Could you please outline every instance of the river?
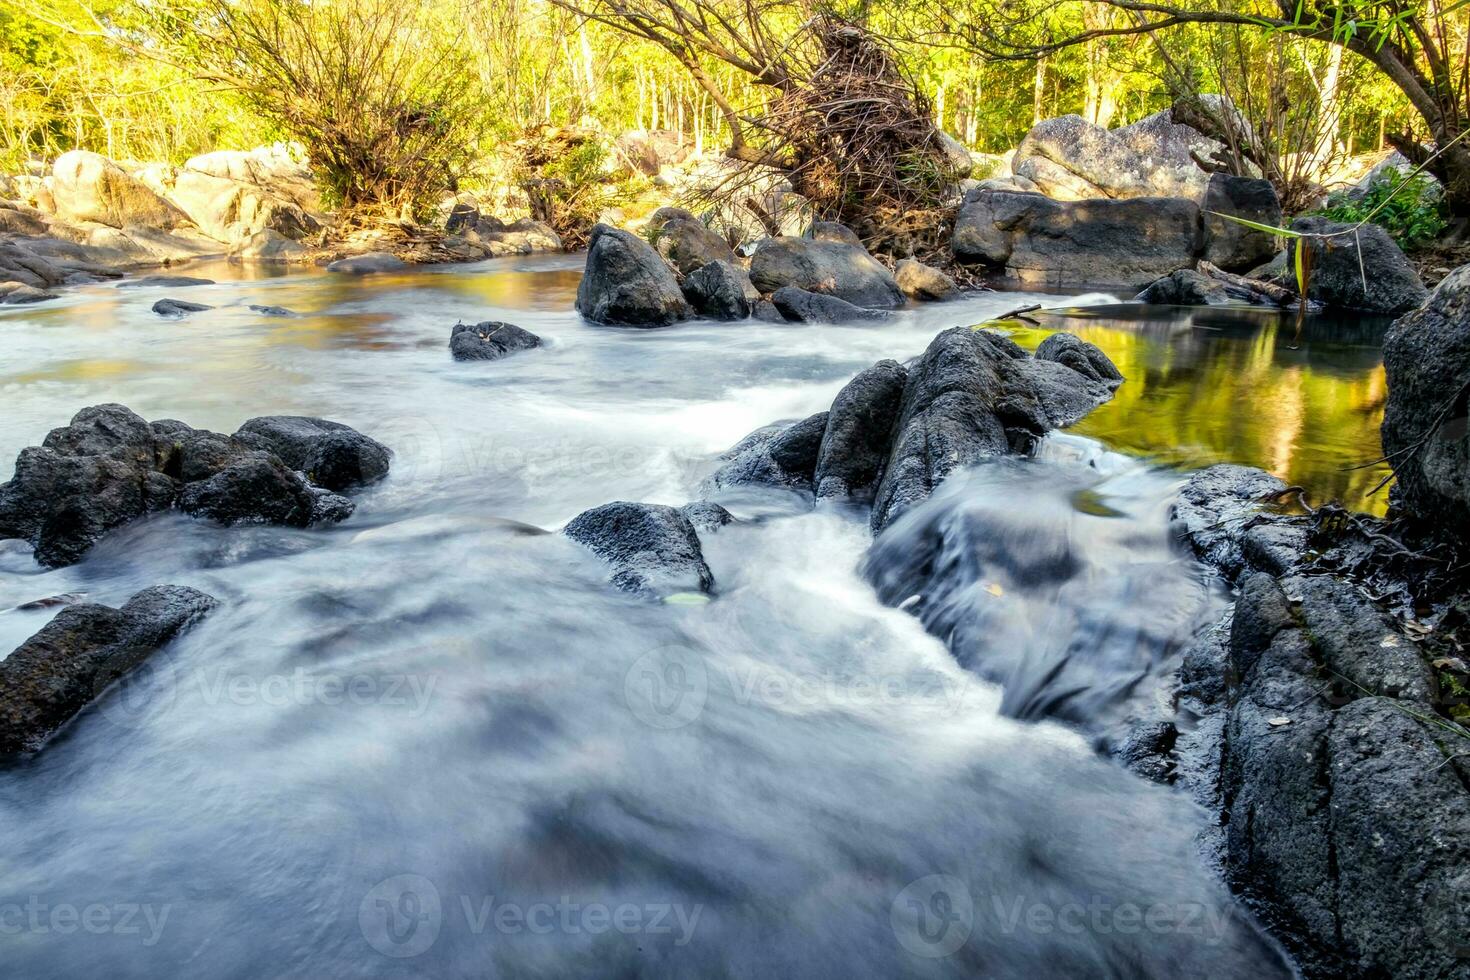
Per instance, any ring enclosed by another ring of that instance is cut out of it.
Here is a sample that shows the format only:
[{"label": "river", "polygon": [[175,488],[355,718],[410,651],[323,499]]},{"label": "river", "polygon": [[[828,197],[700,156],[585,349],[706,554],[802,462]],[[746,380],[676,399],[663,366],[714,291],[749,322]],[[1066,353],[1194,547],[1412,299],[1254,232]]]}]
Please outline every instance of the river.
[{"label": "river", "polygon": [[[43,572],[22,547],[0,545],[0,609],[67,591],[113,605],[152,583],[191,584],[222,599],[222,607],[81,715],[35,759],[0,772],[0,956],[14,977],[804,976],[1179,977],[1288,975],[1279,955],[1211,875],[1196,840],[1207,817],[1182,794],[1135,777],[1097,754],[1080,723],[1102,710],[1087,697],[1044,711],[1023,682],[999,685],[971,670],[907,613],[883,605],[859,571],[871,542],[863,516],[771,492],[728,501],[743,522],[705,537],[718,596],[705,605],[654,605],[608,588],[605,565],[554,531],[584,508],[617,499],[683,504],[729,446],[757,426],[822,410],[852,374],[882,357],[912,358],[943,327],[980,322],[1027,301],[1080,310],[1013,327],[1024,346],[1063,326],[1104,348],[1129,379],[1113,403],[1045,443],[1037,461],[1001,463],[952,480],[926,507],[989,514],[994,608],[983,612],[986,638],[1014,664],[1039,663],[1080,642],[1106,652],[1084,665],[1090,689],[1110,689],[1121,675],[1163,676],[1193,631],[1224,608],[1223,587],[1168,544],[1166,510],[1188,467],[1224,460],[1262,465],[1312,493],[1374,511],[1376,433],[1385,388],[1376,344],[1386,323],[1311,321],[1302,332],[1268,314],[1107,307],[1114,297],[994,293],[907,310],[885,325],[852,327],[697,322],[652,332],[588,326],[571,311],[581,261],[547,256],[354,279],[313,274],[252,278],[229,265],[200,269],[219,283],[187,290],[82,286],[55,303],[0,312],[0,456],[9,459],[88,403],[119,401],[143,415],[229,432],[255,414],[313,414],[346,422],[395,449],[394,471],[333,529],[219,528],[167,513],[112,533],[74,567]],[[544,337],[548,347],[493,363],[454,363],[446,344],[455,320],[508,319]],[[1072,552],[1078,569],[1065,589],[1031,587],[1024,567],[1041,543]],[[10,650],[44,623],[49,611],[0,613],[0,650]],[[216,306],[175,322],[148,311],[165,294]],[[283,305],[297,316],[265,317],[248,304]]]}]

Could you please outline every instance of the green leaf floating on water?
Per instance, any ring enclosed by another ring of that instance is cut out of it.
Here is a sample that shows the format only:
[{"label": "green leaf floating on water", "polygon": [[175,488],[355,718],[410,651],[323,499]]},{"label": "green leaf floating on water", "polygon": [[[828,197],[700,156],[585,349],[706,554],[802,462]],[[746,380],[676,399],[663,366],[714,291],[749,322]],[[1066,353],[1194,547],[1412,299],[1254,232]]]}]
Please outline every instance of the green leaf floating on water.
[{"label": "green leaf floating on water", "polygon": [[678,592],[664,597],[663,602],[667,604],[678,605],[702,605],[710,602],[710,596],[695,592]]}]

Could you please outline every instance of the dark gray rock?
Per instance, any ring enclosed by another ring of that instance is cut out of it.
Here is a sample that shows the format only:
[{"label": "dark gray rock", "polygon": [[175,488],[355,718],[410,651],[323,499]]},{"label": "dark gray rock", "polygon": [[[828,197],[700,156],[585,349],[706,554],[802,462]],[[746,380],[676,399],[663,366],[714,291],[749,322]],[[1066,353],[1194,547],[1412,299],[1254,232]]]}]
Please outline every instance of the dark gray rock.
[{"label": "dark gray rock", "polygon": [[268,452],[252,452],[241,456],[210,477],[185,485],[178,496],[179,509],[190,515],[207,518],[228,526],[250,524],[267,524],[302,527],[310,526],[318,515],[317,499],[307,481]]},{"label": "dark gray rock", "polygon": [[207,305],[169,298],[157,300],[152,307],[152,312],[162,316],[175,317],[181,317],[194,312],[206,311],[214,308]]},{"label": "dark gray rock", "polygon": [[856,375],[838,394],[831,407],[818,452],[814,473],[815,492],[818,498],[849,497],[864,502],[871,501],[881,477],[892,442],[907,374],[906,370],[894,360],[883,360]]},{"label": "dark gray rock", "polygon": [[1388,314],[1404,313],[1422,304],[1428,293],[1413,267],[1386,231],[1377,225],[1367,224],[1353,234],[1337,234],[1349,231],[1353,226],[1318,217],[1304,217],[1291,222],[1291,230],[1319,235],[1336,235],[1331,238],[1292,239],[1289,243],[1289,267],[1294,268],[1296,248],[1303,242],[1312,250],[1312,268],[1308,290],[1308,297],[1334,308]]},{"label": "dark gray rock", "polygon": [[772,293],[771,302],[786,321],[808,323],[848,323],[882,321],[890,317],[889,311],[861,308],[835,296],[816,293],[793,286],[783,286]]},{"label": "dark gray rock", "polygon": [[170,287],[179,288],[215,284],[214,280],[202,278],[183,276],[154,275],[121,281],[115,288]]},{"label": "dark gray rock", "polygon": [[1231,305],[1243,302],[1256,302],[1255,298],[1258,294],[1248,290],[1233,290],[1221,281],[1207,276],[1193,269],[1180,269],[1153,282],[1134,297],[1137,302],[1159,305],[1206,306]]},{"label": "dark gray rock", "polygon": [[707,501],[696,501],[682,506],[679,510],[699,532],[712,532],[736,522],[736,518],[727,510],[718,504]]},{"label": "dark gray rock", "polygon": [[1035,357],[1039,360],[1059,363],[1090,379],[1115,388],[1123,383],[1124,378],[1105,353],[1095,345],[1066,332],[1057,332],[1044,339],[1035,351]]},{"label": "dark gray rock", "polygon": [[718,261],[734,264],[736,257],[734,252],[723,238],[692,217],[671,216],[657,227],[652,234],[652,243],[660,256],[682,275],[687,275],[713,262]]},{"label": "dark gray rock", "polygon": [[460,323],[453,326],[449,345],[453,358],[460,361],[479,360],[496,360],[516,352],[537,348],[543,343],[538,336],[515,325],[498,321],[484,321],[473,325]]},{"label": "dark gray rock", "polygon": [[744,485],[761,485],[812,492],[819,453],[830,413],[822,412],[786,426],[769,426],[749,435],[727,453],[729,460],[706,480],[703,488],[705,492]]},{"label": "dark gray rock", "polygon": [[761,298],[744,269],[728,261],[713,260],[687,275],[682,284],[683,295],[700,314],[723,320],[738,320],[747,318]]},{"label": "dark gray rock", "polygon": [[618,501],[582,512],[568,524],[562,533],[588,548],[613,567],[612,582],[621,590],[661,598],[679,592],[709,592],[713,587],[713,577],[704,559],[695,527],[688,516],[675,507]]},{"label": "dark gray rock", "polygon": [[790,322],[770,300],[762,299],[753,305],[751,314],[754,318],[766,322],[782,324]]},{"label": "dark gray rock", "polygon": [[251,304],[247,308],[252,311],[266,316],[279,317],[289,317],[297,315],[294,311],[284,307],[272,305],[263,305]]},{"label": "dark gray rock", "polygon": [[773,293],[783,287],[792,286],[811,292],[833,296],[856,306],[877,309],[891,309],[903,306],[904,296],[892,274],[863,248],[848,243],[812,239],[783,237],[763,240],[757,247],[751,259],[750,276],[756,288],[763,293]]},{"label": "dark gray rock", "polygon": [[1173,722],[1166,721],[1156,721],[1134,728],[1114,753],[1119,762],[1142,777],[1158,783],[1170,783],[1174,773],[1174,766],[1171,756],[1179,733]]},{"label": "dark gray rock", "polygon": [[148,588],[134,595],[120,610],[88,602],[63,607],[49,623],[0,662],[0,759],[38,750],[48,738],[94,699],[105,696],[105,688],[218,605],[214,598],[187,587],[167,585]]},{"label": "dark gray rock", "polygon": [[351,275],[362,275],[398,271],[408,268],[407,263],[388,252],[371,252],[340,259],[330,263],[325,267],[328,272]]},{"label": "dark gray rock", "polygon": [[1111,386],[1091,380],[1061,363],[1031,358],[1011,341],[987,331],[956,327],[941,333],[909,370],[891,451],[875,495],[872,514],[873,530],[881,530],[904,510],[927,497],[950,472],[1014,450],[1029,451],[1046,430],[1072,422],[1111,397]]},{"label": "dark gray rock", "polygon": [[1055,201],[1040,194],[978,188],[967,195],[956,219],[951,248],[958,261],[992,266],[1021,281],[1042,284],[1091,284],[1139,289],[1179,268],[1192,266],[1201,251],[1200,211],[1192,201],[1169,198],[1137,198],[1122,200]]},{"label": "dark gray rock", "polygon": [[1444,279],[1421,308],[1399,319],[1385,336],[1383,351],[1388,393],[1381,433],[1383,450],[1395,472],[1397,483],[1391,499],[1396,507],[1419,520],[1450,526],[1464,536],[1470,536],[1470,275],[1470,266],[1461,266]]},{"label": "dark gray rock", "polygon": [[694,315],[669,267],[649,244],[629,233],[600,224],[594,228],[589,241],[587,263],[578,291],[576,309],[585,317],[596,322],[642,327],[663,326],[689,318]]},{"label": "dark gray rock", "polygon": [[1230,464],[1220,464],[1200,471],[1192,476],[1183,488],[1172,510],[1171,527],[1176,538],[1185,541],[1201,559],[1218,569],[1229,579],[1235,579],[1247,566],[1242,550],[1242,538],[1250,521],[1259,515],[1265,504],[1287,489],[1284,482],[1260,469]]},{"label": "dark gray rock", "polygon": [[59,298],[59,294],[44,289],[13,281],[0,281],[0,305],[22,305],[52,300]]},{"label": "dark gray rock", "polygon": [[1275,252],[1275,237],[1230,220],[1222,215],[1233,215],[1259,224],[1280,227],[1282,222],[1281,204],[1274,187],[1268,180],[1216,173],[1210,176],[1202,205],[1202,218],[1204,230],[1204,259],[1227,271],[1243,272],[1271,259]]},{"label": "dark gray rock", "polygon": [[301,471],[316,485],[334,491],[367,485],[384,477],[389,470],[392,453],[386,446],[346,425],[319,418],[294,416],[269,416],[250,419],[237,430],[235,438],[268,450],[293,469]]}]

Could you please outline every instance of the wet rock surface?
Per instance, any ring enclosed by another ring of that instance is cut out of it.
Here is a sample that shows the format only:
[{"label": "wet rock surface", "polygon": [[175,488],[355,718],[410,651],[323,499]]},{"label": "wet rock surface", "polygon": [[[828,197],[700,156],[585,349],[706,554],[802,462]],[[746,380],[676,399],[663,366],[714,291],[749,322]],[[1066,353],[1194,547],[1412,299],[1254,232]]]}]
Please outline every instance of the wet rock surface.
[{"label": "wet rock surface", "polygon": [[0,662],[0,761],[40,749],[46,740],[94,699],[107,697],[106,688],[217,606],[215,598],[191,588],[164,584],[140,591],[119,609],[93,603],[66,604],[49,623]]},{"label": "wet rock surface", "polygon": [[885,320],[891,315],[887,310],[862,308],[835,296],[812,292],[795,286],[783,286],[771,294],[771,303],[787,322],[840,324],[844,323],[875,322]]},{"label": "wet rock surface", "polygon": [[515,325],[499,321],[486,321],[474,324],[456,324],[452,330],[449,346],[453,359],[461,361],[486,360],[496,360],[517,352],[536,348],[543,344],[540,337]]},{"label": "wet rock surface", "polygon": [[154,302],[151,311],[161,316],[177,318],[185,316],[191,313],[207,311],[213,308],[209,305],[169,298],[165,298]]},{"label": "wet rock surface", "polygon": [[729,261],[716,260],[703,265],[685,277],[681,288],[686,298],[700,314],[722,320],[738,320],[747,318],[762,299],[745,270]]},{"label": "wet rock surface", "polygon": [[75,564],[106,533],[144,516],[174,507],[227,524],[270,523],[298,526],[339,521],[351,513],[353,503],[331,491],[360,487],[386,474],[391,453],[379,443],[338,422],[300,417],[269,417],[250,420],[233,436],[195,429],[173,419],[149,423],[122,405],[108,404],[82,409],[68,426],[52,430],[40,445],[21,450],[12,480],[0,486],[0,537],[28,540],[39,563],[53,567]]},{"label": "wet rock surface", "polygon": [[[589,549],[612,567],[611,581],[620,589],[646,596],[662,598],[676,593],[712,591],[714,578],[704,559],[695,525],[685,511],[669,506],[619,501],[602,505],[579,514],[562,531],[566,536]],[[707,524],[712,512],[701,512],[701,520]]]},{"label": "wet rock surface", "polygon": [[665,326],[692,317],[694,313],[671,269],[650,245],[631,233],[600,224],[594,228],[589,243],[586,267],[577,292],[576,309],[584,317],[597,323],[645,327]]}]

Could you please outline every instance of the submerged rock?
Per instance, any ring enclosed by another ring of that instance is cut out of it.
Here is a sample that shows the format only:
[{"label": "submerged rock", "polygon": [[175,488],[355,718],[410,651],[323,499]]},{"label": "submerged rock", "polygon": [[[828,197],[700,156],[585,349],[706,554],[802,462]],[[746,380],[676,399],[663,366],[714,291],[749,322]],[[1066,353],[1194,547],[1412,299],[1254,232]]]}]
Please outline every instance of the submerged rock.
[{"label": "submerged rock", "polygon": [[1461,536],[1470,536],[1470,393],[1470,266],[1461,266],[1445,278],[1421,308],[1399,319],[1385,336],[1383,351],[1388,391],[1382,428],[1382,448],[1395,472],[1397,482],[1392,497],[1395,507],[1423,521],[1454,526]]},{"label": "submerged rock", "polygon": [[452,330],[449,346],[454,360],[496,360],[513,353],[541,346],[541,338],[515,325],[498,321],[485,321],[473,325],[458,323]]},{"label": "submerged rock", "polygon": [[685,298],[673,273],[650,245],[628,232],[600,224],[593,229],[589,242],[586,267],[578,289],[576,308],[587,319],[603,323],[642,327],[663,326],[693,317],[693,310]]},{"label": "submerged rock", "polygon": [[61,609],[46,626],[0,662],[0,759],[35,751],[56,731],[115,681],[217,606],[216,599],[189,587],[162,585],[140,591],[119,609],[92,603],[73,604]]},{"label": "submerged rock", "polygon": [[404,270],[408,267],[407,263],[390,253],[378,251],[359,254],[334,261],[325,266],[328,272],[351,275],[364,275]]},{"label": "submerged rock", "polygon": [[179,288],[215,284],[214,280],[203,278],[183,276],[153,275],[123,281],[118,283],[116,288],[172,287]]},{"label": "submerged rock", "polygon": [[190,313],[211,310],[211,306],[177,299],[165,298],[157,301],[152,307],[152,312],[162,316],[175,317],[181,317]]},{"label": "submerged rock", "polygon": [[904,305],[904,295],[891,273],[860,246],[837,241],[783,237],[762,240],[751,258],[750,279],[761,293],[775,293],[783,287],[793,286],[809,292],[830,295],[855,306],[876,309],[891,309]]},{"label": "submerged rock", "polygon": [[[346,426],[318,419],[279,417],[252,420],[233,437],[194,428],[172,419],[150,424],[122,405],[108,404],[82,409],[68,426],[52,430],[41,444],[20,451],[12,480],[0,486],[0,537],[30,541],[37,561],[52,568],[75,563],[108,531],[176,504],[185,511],[231,523],[262,521],[300,526],[339,520],[351,513],[352,503],[327,491],[356,487],[384,475],[391,456],[386,448]],[[306,472],[320,486],[312,486],[297,470]]]},{"label": "submerged rock", "polygon": [[771,301],[784,319],[790,322],[815,323],[847,323],[880,321],[888,319],[890,315],[886,310],[868,309],[856,306],[835,296],[816,293],[793,286],[783,286],[771,294]]},{"label": "submerged rock", "polygon": [[566,536],[588,548],[613,567],[612,582],[622,590],[657,597],[683,592],[710,592],[714,585],[713,576],[704,559],[696,530],[689,516],[681,509],[668,506],[618,501],[590,509],[575,517],[563,531]]}]

